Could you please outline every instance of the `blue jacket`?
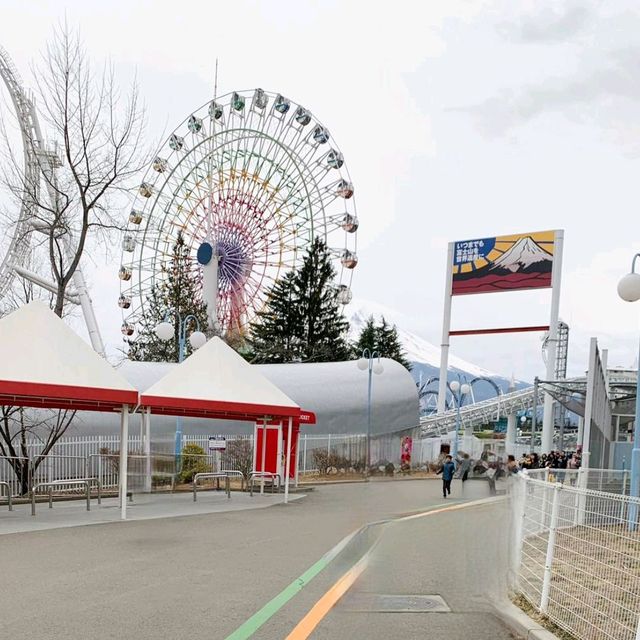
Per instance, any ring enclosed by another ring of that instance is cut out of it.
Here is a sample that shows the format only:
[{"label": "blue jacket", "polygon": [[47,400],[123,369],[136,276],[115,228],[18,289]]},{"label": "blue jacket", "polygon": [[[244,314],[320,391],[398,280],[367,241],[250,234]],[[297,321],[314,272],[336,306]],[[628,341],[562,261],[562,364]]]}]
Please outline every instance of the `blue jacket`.
[{"label": "blue jacket", "polygon": [[455,472],[455,465],[453,461],[448,461],[443,465],[442,474],[444,480],[452,480]]}]

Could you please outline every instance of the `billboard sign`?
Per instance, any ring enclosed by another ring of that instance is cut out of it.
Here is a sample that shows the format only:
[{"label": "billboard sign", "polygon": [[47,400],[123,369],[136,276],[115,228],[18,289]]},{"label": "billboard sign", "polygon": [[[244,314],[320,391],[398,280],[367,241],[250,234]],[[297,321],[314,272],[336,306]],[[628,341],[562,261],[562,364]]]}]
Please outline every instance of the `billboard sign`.
[{"label": "billboard sign", "polygon": [[551,287],[554,251],[555,231],[542,231],[455,242],[453,247],[452,284],[451,295],[460,295],[495,292],[547,288]]}]

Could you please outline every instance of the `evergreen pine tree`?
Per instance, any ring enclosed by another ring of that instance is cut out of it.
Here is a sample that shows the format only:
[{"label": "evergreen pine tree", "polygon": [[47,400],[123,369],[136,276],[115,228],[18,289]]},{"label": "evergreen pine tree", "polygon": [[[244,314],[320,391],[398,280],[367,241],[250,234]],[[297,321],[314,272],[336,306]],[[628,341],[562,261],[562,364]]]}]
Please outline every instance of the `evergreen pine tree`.
[{"label": "evergreen pine tree", "polygon": [[353,347],[354,354],[356,358],[360,357],[365,349],[368,349],[370,353],[377,350],[377,340],[378,334],[374,318],[372,314],[366,321],[364,326],[361,331],[357,341]]},{"label": "evergreen pine tree", "polygon": [[[168,266],[163,268],[165,277],[158,283],[154,285],[148,298],[145,313],[138,323],[138,335],[136,339],[127,341],[129,346],[128,356],[132,361],[179,362],[179,336],[180,328],[178,314],[183,319],[190,315],[197,317],[202,333],[208,332],[208,323],[205,303],[199,298],[198,285],[194,278],[192,260],[188,247],[180,231],[173,248],[173,253]],[[159,339],[155,333],[155,327],[167,317],[174,326],[174,338],[166,341]],[[187,335],[198,328],[192,322],[187,328]],[[191,347],[187,339],[185,356],[191,353]]]},{"label": "evergreen pine tree", "polygon": [[289,362],[293,361],[316,362],[347,360],[350,356],[350,349],[345,337],[349,325],[342,316],[334,285],[335,272],[326,246],[322,240],[316,239],[304,257],[299,270],[288,273],[274,285],[269,295],[266,308],[251,325],[249,342],[254,354],[254,362]]},{"label": "evergreen pine tree", "polygon": [[257,320],[251,324],[249,344],[249,352],[252,356],[251,361],[263,363],[275,363],[290,362],[300,357],[298,329],[301,324],[301,319],[299,315],[297,305],[291,303],[294,290],[294,271],[289,271],[280,280],[276,281],[268,295],[266,308],[257,314]]},{"label": "evergreen pine tree", "polygon": [[401,364],[410,371],[411,363],[406,359],[406,355],[398,337],[396,325],[390,325],[383,316],[379,324],[377,326],[374,319],[371,315],[362,329],[357,341],[354,345],[355,356],[360,357],[364,349],[368,349],[370,353],[377,352],[379,356],[389,358]]},{"label": "evergreen pine tree", "polygon": [[377,328],[377,338],[378,348],[382,356],[392,359],[401,364],[410,371],[411,369],[411,363],[406,359],[406,355],[398,336],[396,325],[390,325],[383,316],[380,324]]}]

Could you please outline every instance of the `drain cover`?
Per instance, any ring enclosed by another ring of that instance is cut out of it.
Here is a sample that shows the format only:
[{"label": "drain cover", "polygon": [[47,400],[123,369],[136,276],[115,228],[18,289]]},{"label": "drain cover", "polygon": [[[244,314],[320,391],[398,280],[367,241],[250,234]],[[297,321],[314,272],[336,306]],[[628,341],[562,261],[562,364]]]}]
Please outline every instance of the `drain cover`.
[{"label": "drain cover", "polygon": [[345,598],[344,606],[347,610],[361,612],[411,613],[446,612],[451,611],[443,598],[437,595],[396,595],[365,593],[354,593]]}]

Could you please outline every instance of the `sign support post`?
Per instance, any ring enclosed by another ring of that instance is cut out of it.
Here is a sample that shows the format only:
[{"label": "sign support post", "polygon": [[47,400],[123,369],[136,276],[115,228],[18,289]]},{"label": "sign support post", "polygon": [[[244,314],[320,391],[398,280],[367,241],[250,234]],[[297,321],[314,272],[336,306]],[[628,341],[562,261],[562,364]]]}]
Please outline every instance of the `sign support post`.
[{"label": "sign support post", "polygon": [[[562,264],[563,244],[564,231],[558,230],[555,234],[552,274],[552,295],[546,369],[546,380],[553,380],[555,375],[558,334],[559,310]],[[541,448],[541,453],[548,453],[553,449],[554,423],[554,398],[547,393],[544,400],[543,422]]]},{"label": "sign support post", "polygon": [[444,298],[444,305],[442,335],[441,346],[441,353],[437,413],[440,414],[446,410],[446,399],[448,375],[448,358],[450,339],[451,311],[452,307],[452,287],[454,252],[454,243],[448,243],[447,267]]}]

